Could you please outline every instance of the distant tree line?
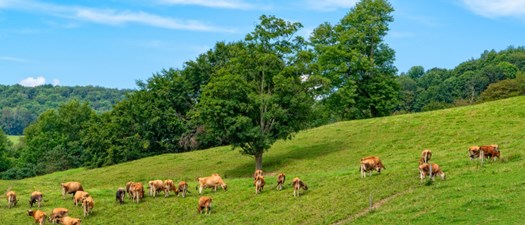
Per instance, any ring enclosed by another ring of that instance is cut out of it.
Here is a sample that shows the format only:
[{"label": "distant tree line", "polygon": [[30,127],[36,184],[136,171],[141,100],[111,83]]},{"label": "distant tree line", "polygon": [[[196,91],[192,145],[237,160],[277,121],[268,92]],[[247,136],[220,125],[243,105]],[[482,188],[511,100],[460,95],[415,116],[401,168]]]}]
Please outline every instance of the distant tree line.
[{"label": "distant tree line", "polygon": [[54,86],[49,84],[35,87],[26,87],[19,85],[0,85],[0,127],[7,135],[22,135],[24,129],[42,113],[50,109],[56,109],[62,104],[72,99],[77,99],[81,101],[89,102],[91,108],[98,112],[102,112],[111,110],[113,105],[124,98],[126,93],[132,90],[122,90],[90,86],[77,86],[73,87],[63,86]]},{"label": "distant tree line", "polygon": [[185,63],[182,69],[164,69],[146,80],[137,82],[137,90],[127,93],[126,97],[112,105],[111,110],[99,113],[87,101],[72,100],[44,112],[24,130],[24,136],[16,147],[6,142],[4,150],[0,149],[0,175],[5,179],[16,179],[84,166],[91,168],[110,165],[164,153],[188,151],[222,145],[231,145],[255,159],[255,168],[263,168],[262,156],[276,141],[290,139],[297,131],[338,121],[386,116],[394,114],[423,111],[468,104],[523,94],[523,71],[525,64],[525,48],[509,48],[501,52],[487,51],[478,59],[472,59],[451,70],[434,68],[427,71],[421,66],[416,66],[398,76],[394,66],[395,52],[383,41],[388,31],[388,24],[393,21],[391,5],[385,0],[361,0],[336,24],[323,23],[316,28],[308,40],[296,34],[303,25],[263,14],[254,29],[242,40],[230,43],[218,42],[212,49]]}]

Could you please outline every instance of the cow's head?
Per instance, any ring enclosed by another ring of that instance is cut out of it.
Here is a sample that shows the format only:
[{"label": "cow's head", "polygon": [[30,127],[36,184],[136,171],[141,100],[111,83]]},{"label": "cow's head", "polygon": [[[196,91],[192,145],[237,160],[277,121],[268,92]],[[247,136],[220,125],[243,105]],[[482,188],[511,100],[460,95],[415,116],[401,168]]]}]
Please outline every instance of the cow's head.
[{"label": "cow's head", "polygon": [[480,154],[480,150],[478,146],[471,146],[473,147],[469,147],[468,150],[469,156],[471,160],[476,159],[474,158],[479,158]]},{"label": "cow's head", "polygon": [[223,190],[227,191],[227,185],[224,183],[222,183],[221,186]]}]

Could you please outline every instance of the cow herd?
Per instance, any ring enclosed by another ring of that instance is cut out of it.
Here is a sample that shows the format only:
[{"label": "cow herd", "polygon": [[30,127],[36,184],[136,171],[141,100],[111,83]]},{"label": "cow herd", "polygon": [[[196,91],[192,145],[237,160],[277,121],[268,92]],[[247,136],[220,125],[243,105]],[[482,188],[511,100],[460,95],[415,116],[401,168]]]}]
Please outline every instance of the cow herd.
[{"label": "cow herd", "polygon": [[[61,183],[62,194],[62,198],[65,199],[67,194],[71,194],[75,206],[81,205],[84,213],[84,217],[90,216],[94,207],[94,201],[92,196],[83,189],[82,185],[78,182]],[[187,181],[180,181],[177,186],[172,180],[153,180],[148,182],[149,196],[156,197],[160,192],[164,192],[164,196],[168,197],[171,191],[178,197],[180,196],[184,198],[190,193]],[[32,217],[36,223],[41,225],[45,223],[46,219],[53,223],[58,223],[68,225],[81,225],[81,219],[68,216],[68,209],[64,208],[54,208],[49,217],[45,212],[38,210],[29,210],[28,215]],[[438,164],[429,162],[432,158],[432,151],[427,149],[422,151],[418,167],[421,183],[428,176],[433,180],[438,175],[443,181],[447,177]],[[144,185],[140,182],[135,182],[131,181],[126,183],[125,188],[119,188],[116,192],[116,201],[123,205],[125,199],[126,193],[133,202],[139,203],[144,196]],[[498,145],[472,146],[467,149],[471,160],[478,158],[482,160],[485,158],[493,160],[500,157],[500,152]],[[219,174],[215,173],[210,176],[197,178],[198,183],[196,187],[200,196],[207,187],[215,191],[219,187],[226,191],[228,186]],[[362,179],[367,176],[367,171],[370,177],[375,169],[379,174],[382,169],[386,169],[379,157],[375,156],[361,157],[360,166],[360,171]],[[199,197],[197,211],[197,213],[211,214],[212,198],[208,196]],[[253,175],[255,189],[255,193],[258,194],[262,192],[266,183],[262,170],[256,170]],[[300,178],[296,177],[292,180],[293,196],[300,196],[300,189],[308,190],[308,187]],[[29,203],[31,208],[35,203],[40,209],[43,199],[43,194],[37,190],[31,193]],[[16,206],[18,200],[15,192],[9,189],[6,195],[8,208]],[[287,176],[283,173],[277,174],[277,190],[282,190]]]},{"label": "cow herd", "polygon": [[[446,174],[443,172],[438,164],[432,163],[429,162],[432,157],[432,151],[427,149],[422,151],[421,156],[419,160],[419,164],[418,168],[420,176],[420,183],[428,176],[433,180],[435,179],[435,176],[440,176],[442,180],[446,180]],[[482,160],[485,158],[496,161],[496,158],[500,158],[500,153],[499,146],[495,144],[491,145],[481,146],[472,146],[468,148],[468,151],[470,159],[473,160],[478,158]],[[379,158],[380,157],[374,156],[369,156],[361,159],[360,167],[361,177],[366,177],[366,173],[367,171],[371,177],[372,170],[376,170],[379,174],[381,171],[381,169],[386,169]]]}]

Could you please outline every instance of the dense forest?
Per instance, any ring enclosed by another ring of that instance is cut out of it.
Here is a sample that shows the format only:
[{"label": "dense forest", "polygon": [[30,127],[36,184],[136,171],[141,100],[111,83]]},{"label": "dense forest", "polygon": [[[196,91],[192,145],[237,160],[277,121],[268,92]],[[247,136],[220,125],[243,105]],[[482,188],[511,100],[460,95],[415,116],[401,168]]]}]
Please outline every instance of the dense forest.
[{"label": "dense forest", "polygon": [[[0,174],[3,179],[18,179],[82,166],[100,167],[169,152],[181,152],[221,145],[230,145],[255,159],[255,168],[263,168],[262,156],[276,141],[290,139],[297,131],[338,121],[386,116],[396,114],[424,111],[471,104],[525,94],[525,47],[511,47],[500,52],[486,51],[477,59],[471,59],[452,69],[434,68],[427,70],[420,66],[415,66],[399,75],[394,63],[396,52],[383,41],[394,18],[390,15],[394,10],[386,0],[361,0],[336,24],[323,23],[316,28],[307,40],[296,33],[303,27],[300,22],[289,22],[276,17],[263,15],[254,29],[243,40],[227,43],[218,41],[212,49],[185,63],[182,69],[163,69],[145,81],[137,81],[137,90],[127,94],[125,98],[120,95],[114,96],[109,105],[112,110],[105,111],[81,99],[67,101],[43,112],[23,132],[24,136],[17,146],[10,145],[0,132]],[[20,104],[10,102],[10,107],[20,107]],[[20,99],[30,98],[27,93],[21,95]],[[41,98],[53,98],[47,95]]]},{"label": "dense forest", "polygon": [[0,107],[1,111],[0,120],[0,126],[4,132],[10,135],[21,135],[24,129],[42,113],[50,109],[56,109],[62,104],[72,99],[88,102],[91,108],[98,112],[103,112],[111,110],[113,105],[123,99],[130,90],[122,90],[90,86],[77,86],[73,87],[63,86],[54,86],[49,84],[35,87],[26,87],[19,85],[0,85]]}]

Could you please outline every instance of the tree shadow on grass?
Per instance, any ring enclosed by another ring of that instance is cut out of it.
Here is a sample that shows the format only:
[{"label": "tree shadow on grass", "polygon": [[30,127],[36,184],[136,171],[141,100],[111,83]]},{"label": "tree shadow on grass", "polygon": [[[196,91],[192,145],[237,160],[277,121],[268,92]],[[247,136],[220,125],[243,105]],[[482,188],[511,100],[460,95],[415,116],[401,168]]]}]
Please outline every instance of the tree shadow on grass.
[{"label": "tree shadow on grass", "polygon": [[[311,159],[336,153],[344,150],[348,150],[342,140],[335,140],[328,143],[324,142],[321,144],[316,144],[303,147],[295,146],[297,147],[288,147],[283,153],[275,154],[268,154],[273,150],[271,149],[263,155],[263,171],[279,171],[282,167],[294,162],[294,161]],[[234,178],[251,177],[255,169],[255,161],[250,161],[250,162],[243,164],[225,171],[225,177]]]}]

